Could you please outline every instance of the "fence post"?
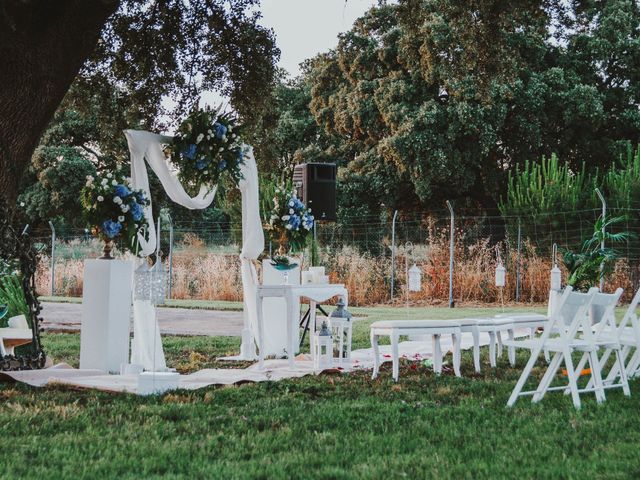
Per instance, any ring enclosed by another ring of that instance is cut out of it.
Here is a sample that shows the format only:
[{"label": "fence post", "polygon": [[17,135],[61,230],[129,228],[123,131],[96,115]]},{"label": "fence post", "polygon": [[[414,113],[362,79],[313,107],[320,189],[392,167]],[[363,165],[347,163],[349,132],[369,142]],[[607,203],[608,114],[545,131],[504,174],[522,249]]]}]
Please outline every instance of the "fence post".
[{"label": "fence post", "polygon": [[453,208],[451,203],[447,199],[446,204],[450,212],[450,251],[449,274],[449,308],[454,308],[453,289],[454,258],[455,231],[455,217]]},{"label": "fence post", "polygon": [[[600,190],[596,187],[595,191],[599,198],[602,204],[602,232],[601,249],[604,250],[605,246],[605,228],[607,208],[606,200]],[[599,287],[600,291],[603,291],[604,283],[604,275],[601,274],[600,282],[599,283]],[[604,268],[603,262],[600,267],[601,273]]]},{"label": "fence post", "polygon": [[398,212],[399,211],[395,210],[392,221],[392,234],[391,257],[391,285],[390,290],[391,302],[394,298],[394,286],[395,264],[395,232],[396,220]]},{"label": "fence post", "polygon": [[520,281],[521,269],[521,221],[518,217],[518,223],[517,246],[517,254],[516,277],[516,288],[515,301],[519,302],[520,298],[521,280]]},{"label": "fence post", "polygon": [[169,276],[168,283],[168,294],[167,298],[171,300],[172,294],[172,267],[173,245],[174,236],[173,223],[172,218],[170,214],[167,215],[169,222],[169,238],[168,267],[169,270],[168,275]]},{"label": "fence post", "polygon": [[55,295],[55,251],[56,233],[55,228],[52,221],[48,221],[49,225],[51,229],[52,234],[51,235],[51,257],[50,276],[51,276],[50,283],[51,281],[50,290],[50,295],[53,296]]}]

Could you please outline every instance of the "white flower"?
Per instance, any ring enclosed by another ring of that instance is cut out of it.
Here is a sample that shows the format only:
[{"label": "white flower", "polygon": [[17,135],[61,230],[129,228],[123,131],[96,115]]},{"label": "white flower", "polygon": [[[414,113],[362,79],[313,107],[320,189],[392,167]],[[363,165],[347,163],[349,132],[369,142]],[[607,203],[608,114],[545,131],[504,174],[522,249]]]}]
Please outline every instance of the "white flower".
[{"label": "white flower", "polygon": [[196,140],[196,144],[199,144],[203,139],[204,138],[204,134],[200,133],[197,137]]},{"label": "white flower", "polygon": [[119,216],[118,219],[119,222],[123,222],[125,221],[125,217],[123,216]]},{"label": "white flower", "polygon": [[91,175],[87,175],[86,178],[87,181],[93,181],[94,179],[95,178]]},{"label": "white flower", "polygon": [[292,229],[292,225],[290,224],[286,224],[285,227],[286,229],[290,230]]},{"label": "white flower", "polygon": [[123,213],[127,213],[129,211],[130,207],[128,205],[124,204],[121,205],[121,210]]},{"label": "white flower", "polygon": [[289,214],[292,215],[295,213],[294,210],[295,209],[289,209]]},{"label": "white flower", "polygon": [[221,138],[222,141],[225,142],[227,141],[227,139],[226,135],[223,135]]},{"label": "white flower", "polygon": [[206,137],[207,140],[210,140],[211,138],[210,134],[209,136],[208,134]]},{"label": "white flower", "polygon": [[211,129],[210,129],[207,131],[208,137],[213,135],[213,133]]},{"label": "white flower", "polygon": [[204,175],[208,175],[209,173],[208,169],[207,171],[206,169],[203,173]]},{"label": "white flower", "polygon": [[108,178],[112,178],[112,173],[107,173],[106,177]]},{"label": "white flower", "polygon": [[232,134],[231,137],[233,139],[234,139],[238,136],[236,134]]},{"label": "white flower", "polygon": [[115,186],[118,184],[117,180],[113,179],[115,180],[112,180],[112,185]]},{"label": "white flower", "polygon": [[106,179],[102,179],[101,184],[104,186],[106,186],[108,182],[108,180]]},{"label": "white flower", "polygon": [[61,155],[60,155],[56,157],[57,161],[61,161],[65,158]]},{"label": "white flower", "polygon": [[290,216],[289,215],[285,215],[280,218],[284,221],[285,221],[289,220]]},{"label": "white flower", "polygon": [[218,151],[221,152],[225,151],[224,150],[223,146],[222,148],[221,146]]},{"label": "white flower", "polygon": [[209,150],[213,150],[213,146],[211,146],[210,145]]},{"label": "white flower", "polygon": [[87,180],[86,184],[86,188],[87,187],[91,188],[93,185],[93,183],[89,180]]},{"label": "white flower", "polygon": [[98,196],[97,199],[98,202],[100,202],[104,201],[104,197],[102,196]]},{"label": "white flower", "polygon": [[119,205],[122,204],[122,200],[119,196],[115,196],[114,198],[113,196],[113,202]]},{"label": "white flower", "polygon": [[292,207],[294,206],[294,202],[292,199],[289,203],[289,206]]},{"label": "white flower", "polygon": [[20,207],[25,207],[25,202],[20,202]]}]

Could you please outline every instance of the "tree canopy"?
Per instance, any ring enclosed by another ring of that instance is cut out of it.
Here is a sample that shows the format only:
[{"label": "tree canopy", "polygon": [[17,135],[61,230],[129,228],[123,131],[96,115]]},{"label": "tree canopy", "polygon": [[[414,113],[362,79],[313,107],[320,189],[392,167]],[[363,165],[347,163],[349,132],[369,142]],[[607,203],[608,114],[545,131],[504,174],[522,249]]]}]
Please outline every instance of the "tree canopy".
[{"label": "tree canopy", "polygon": [[440,208],[445,199],[460,199],[476,206],[494,208],[504,190],[506,173],[516,165],[555,152],[577,170],[584,162],[589,170],[610,165],[625,148],[626,141],[638,142],[640,130],[640,117],[637,75],[640,70],[640,14],[638,5],[630,0],[610,0],[603,2],[503,2],[499,0],[475,0],[467,3],[450,0],[401,0],[396,4],[383,4],[369,11],[341,36],[337,49],[314,58],[308,78],[311,84],[311,111],[325,134],[340,138],[341,161],[350,173],[364,175],[379,186],[378,199],[399,208],[429,208],[435,204]]}]

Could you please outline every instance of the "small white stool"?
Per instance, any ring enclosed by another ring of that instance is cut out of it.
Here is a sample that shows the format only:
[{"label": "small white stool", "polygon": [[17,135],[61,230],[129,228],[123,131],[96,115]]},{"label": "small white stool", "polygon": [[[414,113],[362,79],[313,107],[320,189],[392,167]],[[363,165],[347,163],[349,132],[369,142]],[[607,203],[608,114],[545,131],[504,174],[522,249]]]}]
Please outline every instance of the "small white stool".
[{"label": "small white stool", "polygon": [[380,360],[378,341],[379,336],[389,336],[391,340],[392,354],[392,376],[396,382],[399,377],[399,356],[398,345],[400,336],[417,335],[431,335],[433,343],[433,366],[435,374],[440,374],[442,370],[442,361],[443,355],[440,342],[441,335],[451,334],[453,342],[453,367],[456,376],[460,377],[460,362],[461,324],[453,321],[407,320],[400,320],[396,321],[377,321],[372,324],[370,333],[374,359],[373,379],[377,378],[379,372]]}]

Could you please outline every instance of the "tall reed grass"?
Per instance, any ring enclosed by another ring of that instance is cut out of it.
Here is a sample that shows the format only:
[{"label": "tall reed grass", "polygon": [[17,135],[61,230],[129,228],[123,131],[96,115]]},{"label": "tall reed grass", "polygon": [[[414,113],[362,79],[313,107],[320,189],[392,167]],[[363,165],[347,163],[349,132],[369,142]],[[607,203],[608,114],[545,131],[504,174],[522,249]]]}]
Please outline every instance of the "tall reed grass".
[{"label": "tall reed grass", "polygon": [[[172,298],[241,301],[242,287],[237,254],[213,253],[197,235],[186,235],[173,251]],[[455,242],[454,297],[455,303],[472,304],[506,304],[516,302],[516,270],[518,258],[515,248],[507,241],[497,244],[507,271],[507,284],[503,289],[495,287],[496,248],[487,238],[468,242],[461,229]],[[408,300],[411,305],[432,304],[447,304],[449,296],[449,239],[446,231],[432,227],[424,243],[408,249],[403,246],[397,247],[394,302],[401,305]],[[358,306],[390,303],[390,282],[391,256],[374,256],[349,245],[338,248],[321,249],[320,258],[330,276],[332,282],[345,284],[350,294],[350,304]],[[551,260],[546,253],[541,255],[532,243],[524,241],[520,256],[520,303],[543,303],[547,301]],[[67,296],[81,296],[83,284],[83,263],[74,246],[65,246],[75,253],[56,262],[55,294]],[[625,289],[627,300],[632,296],[637,269],[624,259],[618,261],[614,273],[607,279],[606,290],[611,291],[619,286]],[[50,294],[50,259],[43,255],[37,273],[37,287],[40,295]],[[407,292],[406,271],[415,262],[422,272],[422,289],[418,292]],[[97,247],[92,253],[93,258],[100,251]]]}]

